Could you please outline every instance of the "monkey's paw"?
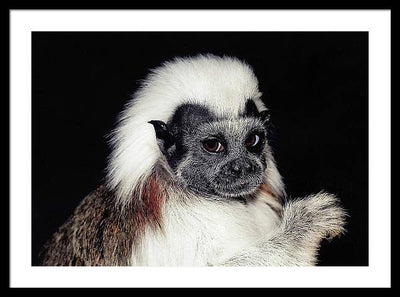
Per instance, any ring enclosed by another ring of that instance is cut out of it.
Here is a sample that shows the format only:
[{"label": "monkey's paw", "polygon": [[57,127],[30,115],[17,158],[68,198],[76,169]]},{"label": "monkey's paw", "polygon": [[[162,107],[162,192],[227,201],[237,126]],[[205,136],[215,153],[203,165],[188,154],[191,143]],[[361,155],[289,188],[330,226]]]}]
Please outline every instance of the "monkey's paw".
[{"label": "monkey's paw", "polygon": [[305,234],[309,234],[314,240],[319,241],[324,238],[331,239],[345,232],[345,225],[347,213],[340,204],[339,200],[335,195],[322,192],[308,196],[304,198],[288,202],[285,208],[284,218],[292,231],[299,229],[298,232]]}]

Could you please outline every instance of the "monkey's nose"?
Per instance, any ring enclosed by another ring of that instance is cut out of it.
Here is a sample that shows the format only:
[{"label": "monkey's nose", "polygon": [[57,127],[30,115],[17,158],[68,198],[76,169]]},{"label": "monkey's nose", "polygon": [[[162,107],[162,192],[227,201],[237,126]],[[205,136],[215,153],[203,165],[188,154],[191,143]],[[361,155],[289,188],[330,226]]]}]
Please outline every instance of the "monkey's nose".
[{"label": "monkey's nose", "polygon": [[242,171],[242,169],[240,165],[236,163],[234,163],[231,167],[231,172],[235,175],[240,175]]},{"label": "monkey's nose", "polygon": [[236,160],[238,161],[233,161],[230,165],[229,171],[235,176],[240,176],[243,174],[248,174],[253,172],[254,171],[254,167],[251,162],[243,160]]}]

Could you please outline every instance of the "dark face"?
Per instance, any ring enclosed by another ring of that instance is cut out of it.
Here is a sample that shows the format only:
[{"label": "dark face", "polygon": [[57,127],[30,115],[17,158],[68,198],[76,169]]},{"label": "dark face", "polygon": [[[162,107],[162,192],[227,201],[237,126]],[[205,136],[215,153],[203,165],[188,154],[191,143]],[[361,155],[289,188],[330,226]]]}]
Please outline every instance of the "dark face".
[{"label": "dark face", "polygon": [[191,104],[186,104],[179,107],[172,118],[167,124],[157,121],[151,121],[155,128],[160,148],[177,177],[178,181],[191,190],[199,194],[227,197],[242,197],[252,193],[259,187],[263,180],[263,175],[266,165],[264,150],[266,145],[266,114],[259,114],[253,102],[249,101],[242,116],[237,119],[217,118],[213,113],[203,106]]}]

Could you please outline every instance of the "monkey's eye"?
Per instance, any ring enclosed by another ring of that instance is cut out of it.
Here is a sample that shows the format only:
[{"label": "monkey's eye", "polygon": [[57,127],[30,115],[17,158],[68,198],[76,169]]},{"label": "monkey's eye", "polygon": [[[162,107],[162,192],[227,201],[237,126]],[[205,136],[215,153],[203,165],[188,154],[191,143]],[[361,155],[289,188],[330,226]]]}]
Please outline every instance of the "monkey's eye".
[{"label": "monkey's eye", "polygon": [[224,146],[216,139],[209,139],[207,140],[206,140],[202,143],[205,150],[206,150],[209,152],[216,153],[221,152],[225,150]]},{"label": "monkey's eye", "polygon": [[245,142],[246,147],[251,148],[251,147],[255,147],[260,141],[260,136],[256,134],[250,134],[252,135],[248,136]]}]

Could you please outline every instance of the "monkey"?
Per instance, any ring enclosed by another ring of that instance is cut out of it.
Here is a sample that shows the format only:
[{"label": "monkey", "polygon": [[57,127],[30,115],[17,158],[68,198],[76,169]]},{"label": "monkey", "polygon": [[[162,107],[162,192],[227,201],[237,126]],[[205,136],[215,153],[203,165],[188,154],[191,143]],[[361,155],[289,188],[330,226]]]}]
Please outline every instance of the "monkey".
[{"label": "monkey", "polygon": [[105,182],[83,199],[74,212],[45,245],[42,255],[42,265],[49,266],[314,266],[318,264],[318,251],[322,240],[334,238],[344,233],[347,213],[336,196],[322,191],[303,198],[289,199],[268,141],[270,130],[270,111],[262,101],[257,79],[251,66],[237,57],[200,54],[195,56],[177,57],[152,70],[121,112],[117,125],[110,135],[111,152],[107,164]]}]

